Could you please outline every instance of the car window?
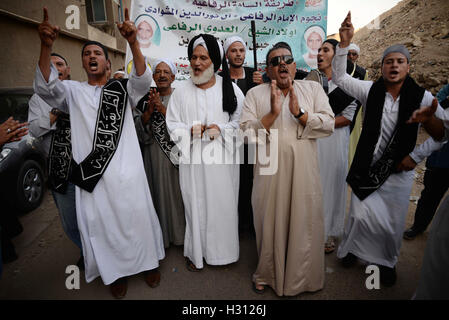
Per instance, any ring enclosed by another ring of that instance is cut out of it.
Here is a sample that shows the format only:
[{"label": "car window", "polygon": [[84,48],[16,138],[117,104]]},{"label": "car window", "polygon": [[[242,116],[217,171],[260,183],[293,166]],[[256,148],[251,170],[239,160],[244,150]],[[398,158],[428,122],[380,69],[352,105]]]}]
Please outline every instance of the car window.
[{"label": "car window", "polygon": [[21,122],[27,121],[28,115],[28,104],[30,97],[31,99],[31,94],[10,94],[6,93],[0,95],[0,123],[4,122],[7,119],[11,116],[16,120],[18,120]]}]

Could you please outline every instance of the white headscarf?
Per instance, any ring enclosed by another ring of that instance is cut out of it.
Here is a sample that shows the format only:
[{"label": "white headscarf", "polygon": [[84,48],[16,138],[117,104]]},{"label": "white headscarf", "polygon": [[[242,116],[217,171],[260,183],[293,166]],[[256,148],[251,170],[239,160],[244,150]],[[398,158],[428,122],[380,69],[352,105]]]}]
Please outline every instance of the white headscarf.
[{"label": "white headscarf", "polygon": [[352,50],[356,51],[358,55],[360,54],[360,50],[359,46],[354,43],[351,43],[348,47],[348,51],[351,50]]},{"label": "white headscarf", "polygon": [[153,33],[152,37],[154,37],[155,33],[156,33],[157,27],[153,19],[146,15],[142,15],[138,17],[139,18],[135,21],[135,25],[137,29],[138,28],[139,24],[144,21],[148,23],[152,29]]},{"label": "white headscarf", "polygon": [[171,60],[167,59],[164,58],[156,61],[153,66],[153,70],[156,70],[157,66],[162,62],[163,62],[168,65],[173,75],[176,75],[177,73],[177,69],[175,65]]},{"label": "white headscarf", "polygon": [[242,38],[238,36],[233,36],[231,37],[226,39],[226,41],[224,43],[224,51],[226,54],[229,48],[233,43],[238,42],[242,43],[245,49],[245,51],[247,50],[246,45]]},{"label": "white headscarf", "polygon": [[325,39],[325,34],[323,29],[319,26],[313,26],[309,28],[305,31],[304,38],[307,44],[307,40],[312,33],[314,33],[314,32],[319,34],[323,42]]}]

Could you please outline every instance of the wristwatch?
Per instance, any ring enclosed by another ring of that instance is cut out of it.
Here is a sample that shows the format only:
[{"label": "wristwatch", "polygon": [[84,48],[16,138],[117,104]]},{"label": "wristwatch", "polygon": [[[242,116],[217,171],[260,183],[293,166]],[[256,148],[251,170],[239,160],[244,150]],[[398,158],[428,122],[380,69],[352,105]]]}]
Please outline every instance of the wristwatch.
[{"label": "wristwatch", "polygon": [[294,116],[297,120],[298,119],[303,115],[305,114],[305,110],[302,108],[300,108],[300,111],[298,115]]},{"label": "wristwatch", "polygon": [[58,116],[62,113],[61,112],[60,110],[56,108],[52,108],[50,112],[51,112],[53,115]]}]

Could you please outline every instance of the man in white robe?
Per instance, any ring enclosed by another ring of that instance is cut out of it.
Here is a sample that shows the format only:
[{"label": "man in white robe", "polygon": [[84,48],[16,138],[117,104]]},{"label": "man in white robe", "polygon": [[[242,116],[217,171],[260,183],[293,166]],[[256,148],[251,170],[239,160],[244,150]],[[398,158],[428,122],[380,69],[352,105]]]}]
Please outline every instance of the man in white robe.
[{"label": "man in white robe", "polygon": [[[239,256],[238,219],[239,166],[235,161],[223,162],[224,157],[232,157],[234,148],[223,143],[226,135],[239,128],[239,122],[244,96],[240,89],[230,79],[222,46],[212,36],[203,34],[192,39],[188,48],[191,78],[174,91],[168,105],[166,118],[167,126],[173,140],[179,148],[190,154],[190,159],[181,160],[179,167],[180,185],[185,208],[186,228],[184,243],[184,253],[188,270],[197,271],[203,268],[203,257],[209,265],[226,265],[237,261]],[[223,69],[223,77],[216,74],[221,65]],[[189,143],[193,132],[193,144]],[[209,157],[213,153],[214,160]]]},{"label": "man in white robe", "polygon": [[[51,157],[50,153],[54,135],[56,134],[58,126],[58,120],[59,110],[53,108],[44,101],[35,93],[29,101],[28,117],[30,132],[34,137],[39,138],[44,149],[49,158],[50,167],[48,172],[50,181],[52,181],[53,172],[54,167],[51,161]],[[63,228],[68,237],[81,251],[81,256],[76,264],[82,271],[84,268],[84,260],[82,254],[82,245],[77,223],[75,197],[75,184],[68,182],[61,189],[57,188],[52,182],[50,186],[54,201],[58,210]],[[51,61],[55,66],[58,71],[59,77],[61,81],[70,79],[70,68],[65,58],[56,53],[51,53]]]},{"label": "man in white robe", "polygon": [[[415,163],[408,154],[402,160],[392,158],[393,168],[384,182],[368,195],[364,194],[362,198],[355,193],[354,186],[350,184],[351,170],[359,165],[360,158],[357,151],[347,180],[353,189],[351,201],[349,217],[342,242],[338,249],[337,256],[342,259],[343,265],[347,267],[351,266],[357,261],[357,257],[380,266],[380,282],[386,286],[392,286],[396,281],[396,273],[395,266],[398,259],[409,202],[409,197],[413,182]],[[391,149],[403,151],[403,145],[416,144],[416,137],[413,141],[408,135],[405,139],[402,133],[411,128],[404,123],[400,122],[401,113],[400,100],[406,100],[409,96],[401,94],[409,81],[410,55],[404,46],[396,45],[385,50],[382,61],[382,78],[375,83],[356,79],[346,74],[347,49],[353,36],[354,30],[351,21],[351,16],[349,12],[340,29],[340,35],[341,41],[337,49],[333,62],[333,81],[348,94],[361,102],[365,109],[365,118],[369,118],[367,111],[377,116],[380,112],[380,127],[374,137],[378,141],[373,144],[370,170],[376,166]],[[422,90],[422,101],[417,101],[416,106],[430,106],[434,98],[430,92]],[[371,88],[379,88],[379,83],[384,85],[384,97],[376,96]],[[376,107],[375,100],[384,99],[383,111],[374,110],[368,106]],[[362,142],[364,131],[363,132],[357,148],[366,148],[366,144]],[[363,186],[359,191],[359,195],[372,188]],[[390,141],[400,141],[394,146],[390,147]],[[367,130],[367,126],[369,122],[365,121],[363,130]],[[399,136],[403,140],[394,140]],[[372,124],[376,119],[369,119]],[[398,135],[393,134],[397,129]]]},{"label": "man in white robe", "polygon": [[[112,159],[91,193],[76,186],[76,207],[78,224],[81,236],[85,266],[86,281],[90,282],[100,275],[105,284],[110,286],[111,292],[115,298],[122,298],[126,295],[127,285],[124,277],[145,271],[152,270],[146,273],[145,279],[148,285],[155,286],[159,283],[160,275],[156,269],[164,255],[163,243],[160,226],[155,212],[146,178],[130,106],[135,105],[141,97],[149,90],[151,82],[151,72],[147,66],[138,46],[135,27],[129,20],[128,10],[125,10],[125,22],[118,25],[120,32],[127,40],[132,50],[135,62],[133,70],[127,83],[127,102],[120,139]],[[48,23],[48,10],[44,7],[44,20],[39,26],[39,33],[41,40],[41,52],[34,85],[35,92],[50,105],[64,107],[70,114],[73,161],[80,163],[92,152],[92,145],[98,132],[95,131],[98,111],[103,103],[103,87],[108,79],[107,74],[108,66],[107,51],[100,43],[89,42],[83,47],[82,54],[83,67],[87,72],[88,82],[82,82],[67,80],[60,82],[56,68],[50,62],[50,55],[53,43],[60,29]]]},{"label": "man in white robe", "polygon": [[335,128],[332,135],[317,140],[319,162],[321,183],[323,190],[323,211],[325,230],[325,253],[332,253],[335,249],[336,241],[343,233],[346,209],[347,185],[345,181],[348,169],[348,151],[350,132],[350,125],[357,107],[356,101],[351,97],[347,95],[338,88],[332,80],[332,61],[338,41],[334,39],[326,39],[318,51],[317,62],[318,60],[318,70],[312,70],[305,80],[315,80],[322,84],[327,80],[327,94],[329,98],[329,102],[335,114]]}]

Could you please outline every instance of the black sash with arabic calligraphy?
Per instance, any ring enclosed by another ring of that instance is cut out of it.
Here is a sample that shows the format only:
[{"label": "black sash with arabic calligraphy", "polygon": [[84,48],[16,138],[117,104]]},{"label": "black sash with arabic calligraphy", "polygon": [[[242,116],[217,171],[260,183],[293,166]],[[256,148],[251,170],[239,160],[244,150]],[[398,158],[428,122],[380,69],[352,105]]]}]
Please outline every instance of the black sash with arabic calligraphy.
[{"label": "black sash with arabic calligraphy", "polygon": [[119,79],[121,80],[111,79],[103,88],[101,94],[100,104],[97,115],[97,119],[92,151],[79,165],[73,160],[71,180],[74,184],[87,191],[92,192],[106,170],[115,153],[119,143],[123,127],[128,95],[126,88],[128,79]]},{"label": "black sash with arabic calligraphy", "polygon": [[49,177],[49,185],[52,190],[65,194],[66,192],[69,179],[72,160],[71,137],[70,116],[66,113],[61,112],[57,118],[56,129],[53,133],[50,147],[48,167]]},{"label": "black sash with arabic calligraphy", "polygon": [[[172,140],[170,140],[168,132],[164,115],[156,110],[155,109],[150,118],[150,125],[152,132],[153,136],[161,149],[166,156],[170,160],[174,167],[178,168],[179,159],[177,153],[172,154],[172,150],[175,144]],[[148,103],[147,104],[149,93],[147,93],[139,102],[136,108],[143,113],[146,111]]]},{"label": "black sash with arabic calligraphy", "polygon": [[373,84],[369,92],[363,124],[363,128],[349,172],[346,180],[358,198],[363,200],[379,188],[380,188],[390,175],[397,173],[397,165],[414,149],[418,133],[418,123],[408,124],[407,121],[415,110],[419,108],[425,92],[425,90],[416,84],[414,80],[408,75],[401,88],[400,94],[398,118],[393,135],[379,160],[372,165],[372,161],[374,153],[381,131],[381,124],[385,100],[386,90],[385,84],[382,77]]}]

